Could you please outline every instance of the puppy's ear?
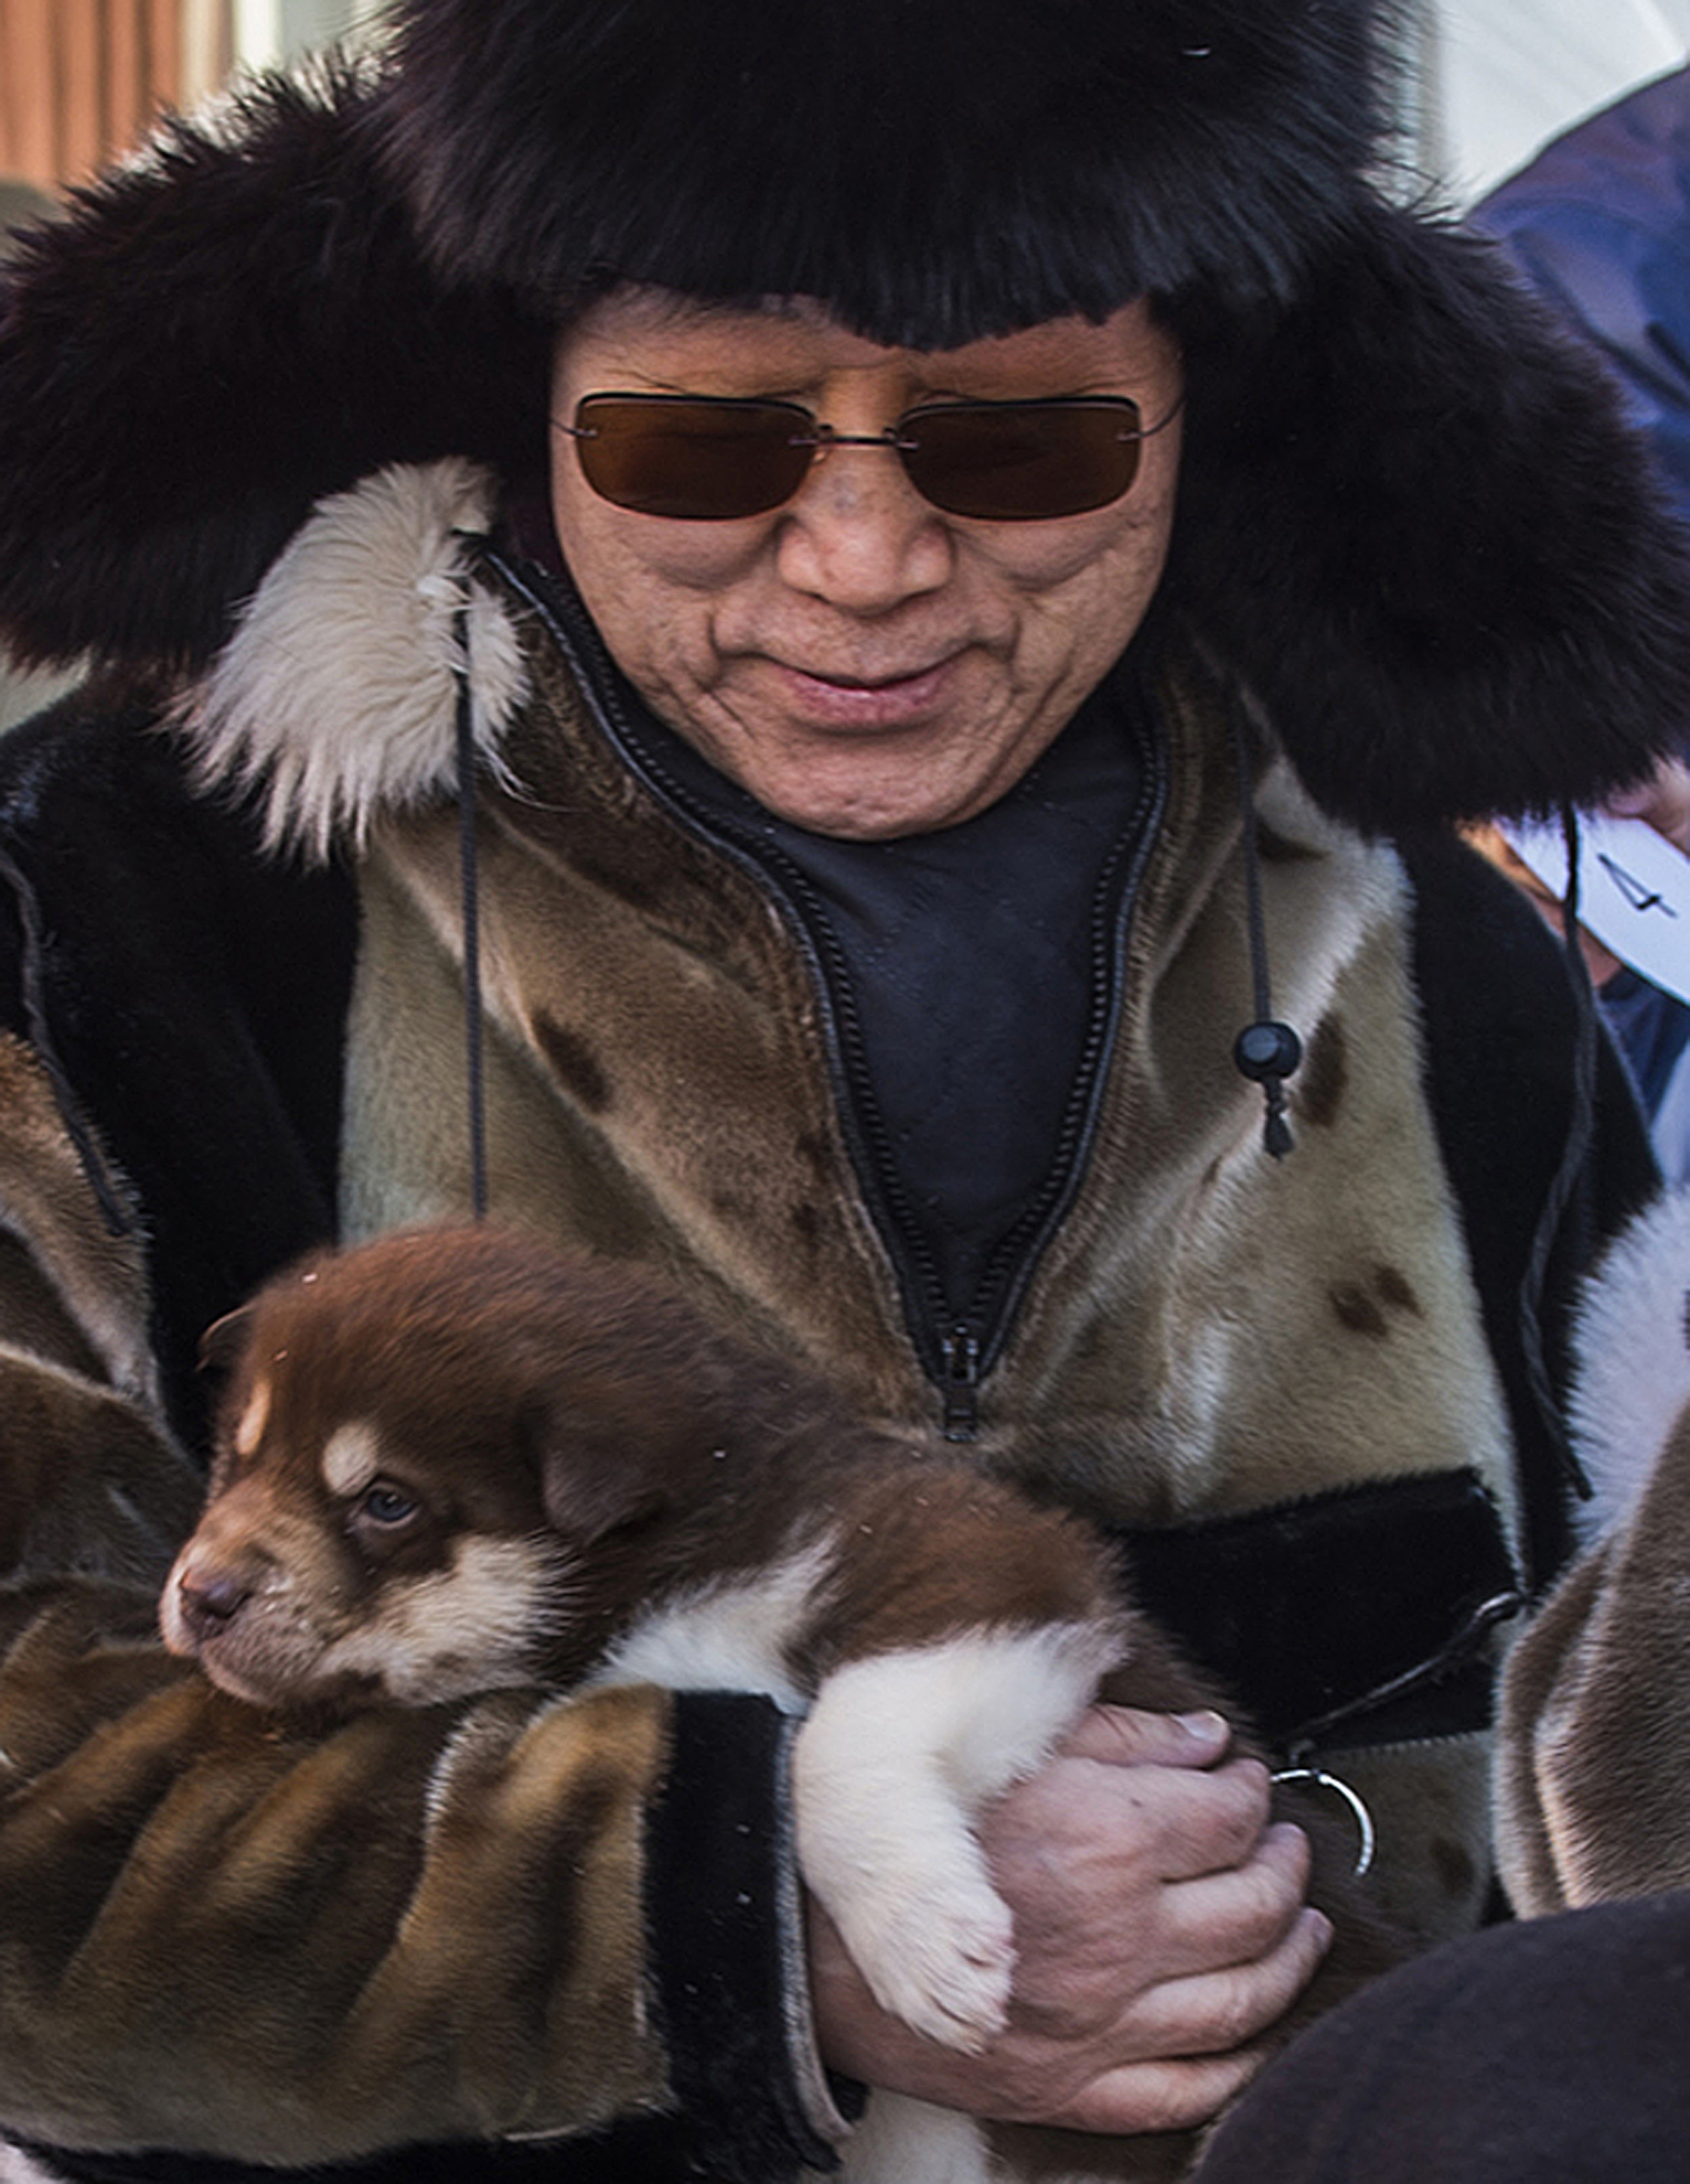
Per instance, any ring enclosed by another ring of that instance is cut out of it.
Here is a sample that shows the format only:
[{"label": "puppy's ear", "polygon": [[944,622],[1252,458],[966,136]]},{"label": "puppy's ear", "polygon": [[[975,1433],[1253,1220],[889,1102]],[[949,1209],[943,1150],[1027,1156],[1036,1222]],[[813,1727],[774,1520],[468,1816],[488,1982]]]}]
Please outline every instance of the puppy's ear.
[{"label": "puppy's ear", "polygon": [[668,1412],[661,1398],[638,1397],[632,1390],[618,1387],[597,1389],[585,1402],[577,1389],[570,1399],[547,1407],[536,1435],[543,1503],[549,1520],[557,1529],[588,1542],[661,1516],[678,1497],[681,1422]]},{"label": "puppy's ear", "polygon": [[254,1305],[248,1303],[219,1318],[204,1331],[198,1346],[198,1366],[202,1371],[226,1376],[236,1365],[249,1338],[255,1313]]}]

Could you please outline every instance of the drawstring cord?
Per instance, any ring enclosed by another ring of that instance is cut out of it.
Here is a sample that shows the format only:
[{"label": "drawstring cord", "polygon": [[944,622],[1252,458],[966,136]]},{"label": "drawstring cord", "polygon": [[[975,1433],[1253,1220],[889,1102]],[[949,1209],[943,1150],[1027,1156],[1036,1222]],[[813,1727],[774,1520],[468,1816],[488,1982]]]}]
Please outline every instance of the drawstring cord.
[{"label": "drawstring cord", "polygon": [[460,910],[465,975],[466,1058],[471,1209],[476,1221],[487,1217],[488,1201],[478,864],[475,784],[474,702],[471,677],[469,608],[466,598],[457,608],[455,618],[457,687],[455,725]]},{"label": "drawstring cord", "polygon": [[[460,905],[465,964],[466,1052],[471,1206],[475,1219],[483,1219],[488,1210],[487,1136],[477,844],[476,822],[474,705],[470,671],[469,613],[466,601],[455,610],[455,630],[458,650],[455,728]],[[47,939],[38,896],[28,876],[7,850],[0,848],[0,878],[16,901],[21,937],[20,987],[26,1030],[47,1079],[59,1116],[112,1237],[132,1236],[137,1227],[114,1175],[80,1106],[53,1036],[45,1000]]]},{"label": "drawstring cord", "polygon": [[1542,1311],[1549,1261],[1563,1218],[1584,1167],[1594,1134],[1598,1039],[1595,999],[1579,935],[1580,886],[1580,840],[1576,813],[1570,805],[1561,807],[1567,873],[1563,904],[1563,949],[1570,986],[1575,1016],[1571,1106],[1561,1159],[1541,1212],[1520,1291],[1521,1331],[1529,1384],[1542,1421],[1574,1490],[1581,1500],[1590,1501],[1594,1490],[1570,1439],[1553,1385],[1546,1355]]},{"label": "drawstring cord", "polygon": [[47,1016],[44,969],[47,944],[39,901],[31,881],[8,852],[0,849],[0,876],[10,888],[17,904],[22,940],[20,978],[22,1000],[29,1036],[48,1081],[59,1115],[90,1186],[100,1206],[108,1233],[114,1238],[133,1235],[137,1228],[112,1171],[82,1112],[56,1049]]},{"label": "drawstring cord", "polygon": [[1238,1034],[1233,1050],[1234,1065],[1247,1079],[1261,1085],[1264,1101],[1263,1145],[1269,1156],[1281,1159],[1295,1145],[1286,1117],[1287,1102],[1283,1081],[1296,1071],[1302,1058],[1302,1043],[1293,1028],[1273,1017],[1264,912],[1263,905],[1257,817],[1248,748],[1241,709],[1235,700],[1230,714],[1240,795],[1250,958],[1255,1019]]},{"label": "drawstring cord", "polygon": [[1373,1864],[1377,1849],[1377,1829],[1368,1803],[1353,1786],[1322,1766],[1316,1754],[1318,1746],[1330,1744],[1335,1732],[1355,1719],[1425,1688],[1470,1660],[1492,1630],[1520,1613],[1525,1604],[1523,1594],[1510,1589],[1476,1604],[1459,1631],[1435,1655],[1349,1702],[1302,1725],[1286,1740],[1285,1763],[1271,1775],[1274,1784],[1293,1784],[1334,1796],[1346,1807],[1358,1836],[1353,1871],[1356,1878],[1365,1875]]}]

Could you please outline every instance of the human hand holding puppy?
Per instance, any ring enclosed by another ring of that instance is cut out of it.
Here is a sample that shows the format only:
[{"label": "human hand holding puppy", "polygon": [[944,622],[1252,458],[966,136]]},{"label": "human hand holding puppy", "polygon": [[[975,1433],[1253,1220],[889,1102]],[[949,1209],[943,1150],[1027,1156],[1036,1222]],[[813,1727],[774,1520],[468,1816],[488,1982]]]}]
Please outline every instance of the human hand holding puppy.
[{"label": "human hand holding puppy", "polygon": [[1192,2128],[1212,2118],[1255,2075],[1266,2053],[1254,2043],[1286,2014],[1317,1969],[1332,1938],[1329,1920],[1307,1903],[1309,1844],[1299,1827],[1270,1821],[1270,1777],[1259,1761],[1230,1756],[1230,1729],[1213,1713],[1174,1715],[1102,1705],[1090,1710],[1035,1776],[1012,1788],[978,1824],[996,1888],[1014,1912],[1018,1956],[1009,2025],[976,2056],[934,2045],[877,2005],[823,1909],[809,1904],[811,1958],[821,2048],[831,2065],[867,2082],[980,2115],[1120,2135]]}]

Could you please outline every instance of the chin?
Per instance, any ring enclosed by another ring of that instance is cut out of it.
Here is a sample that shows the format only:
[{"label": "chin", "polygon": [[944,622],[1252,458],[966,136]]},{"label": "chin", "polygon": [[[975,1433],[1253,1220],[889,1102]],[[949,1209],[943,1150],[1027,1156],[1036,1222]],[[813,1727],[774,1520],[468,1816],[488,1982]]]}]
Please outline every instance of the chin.
[{"label": "chin", "polygon": [[723,766],[767,811],[809,831],[845,839],[882,840],[939,831],[973,817],[998,800],[1019,780],[1044,747],[1041,744],[1023,756],[1018,751],[991,766],[981,766],[978,749],[967,754],[973,762],[965,766],[947,766],[942,744],[929,731],[896,740],[854,738],[772,765],[756,762],[743,768]]}]

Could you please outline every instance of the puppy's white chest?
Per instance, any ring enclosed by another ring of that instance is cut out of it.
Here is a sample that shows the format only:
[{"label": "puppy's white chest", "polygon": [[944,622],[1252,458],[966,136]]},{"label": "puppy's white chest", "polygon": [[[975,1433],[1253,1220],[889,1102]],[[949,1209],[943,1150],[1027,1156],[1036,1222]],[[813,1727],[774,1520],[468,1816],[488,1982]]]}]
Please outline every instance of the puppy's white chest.
[{"label": "puppy's white chest", "polygon": [[655,1684],[673,1690],[732,1690],[766,1694],[787,1713],[801,1714],[807,1703],[789,1665],[791,1646],[813,1613],[816,1592],[834,1566],[834,1550],[825,1540],[803,1549],[761,1573],[699,1586],[642,1617],[618,1642],[588,1680],[594,1685]]}]

